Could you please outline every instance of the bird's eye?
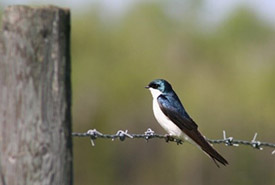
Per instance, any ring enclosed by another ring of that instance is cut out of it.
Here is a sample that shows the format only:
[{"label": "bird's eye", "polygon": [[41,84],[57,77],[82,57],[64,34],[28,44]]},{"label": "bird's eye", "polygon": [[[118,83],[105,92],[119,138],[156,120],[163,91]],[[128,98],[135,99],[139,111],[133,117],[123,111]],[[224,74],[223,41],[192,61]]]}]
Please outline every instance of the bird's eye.
[{"label": "bird's eye", "polygon": [[157,89],[159,86],[159,84],[152,84],[152,88]]}]

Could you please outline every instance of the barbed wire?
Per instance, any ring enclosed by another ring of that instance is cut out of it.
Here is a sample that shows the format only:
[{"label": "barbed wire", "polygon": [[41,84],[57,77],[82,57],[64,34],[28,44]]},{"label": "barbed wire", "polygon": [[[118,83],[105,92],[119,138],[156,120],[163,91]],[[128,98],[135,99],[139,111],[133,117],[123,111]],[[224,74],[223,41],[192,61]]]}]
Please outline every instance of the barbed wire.
[{"label": "barbed wire", "polygon": [[[156,134],[152,129],[148,128],[143,134],[134,134],[128,133],[128,130],[122,131],[124,130],[118,130],[116,134],[104,134],[100,132],[95,129],[88,130],[87,132],[83,133],[72,133],[72,136],[77,137],[90,137],[90,139],[92,146],[95,146],[95,140],[98,138],[115,140],[116,139],[120,139],[118,140],[123,141],[127,138],[133,139],[135,138],[139,138],[144,139],[147,141],[150,139],[158,138],[159,139],[165,139],[166,142],[174,142],[178,144],[183,144],[184,141],[180,139],[172,137],[173,136],[168,135],[164,135]],[[233,137],[227,137],[225,131],[223,131],[223,138],[221,139],[210,139],[206,138],[207,141],[212,144],[224,144],[227,146],[232,146],[247,145],[252,147],[256,149],[263,150],[263,147],[266,147],[275,148],[275,144],[274,143],[264,142],[256,140],[258,134],[256,132],[254,135],[252,140],[250,141],[234,139]],[[275,150],[273,150],[271,154],[275,154]]]}]

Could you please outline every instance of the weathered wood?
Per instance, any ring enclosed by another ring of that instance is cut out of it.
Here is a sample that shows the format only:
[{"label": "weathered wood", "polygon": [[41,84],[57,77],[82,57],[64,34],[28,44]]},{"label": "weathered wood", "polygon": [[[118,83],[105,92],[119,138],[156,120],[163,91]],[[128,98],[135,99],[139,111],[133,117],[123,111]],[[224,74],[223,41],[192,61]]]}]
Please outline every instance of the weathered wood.
[{"label": "weathered wood", "polygon": [[57,8],[52,6],[33,8],[25,6],[11,6],[6,8],[3,15],[2,30],[0,34],[0,127],[0,184],[7,185],[22,185],[26,184],[33,185],[65,185],[72,184],[72,149],[71,126],[71,102],[70,67],[70,14],[69,10]]}]

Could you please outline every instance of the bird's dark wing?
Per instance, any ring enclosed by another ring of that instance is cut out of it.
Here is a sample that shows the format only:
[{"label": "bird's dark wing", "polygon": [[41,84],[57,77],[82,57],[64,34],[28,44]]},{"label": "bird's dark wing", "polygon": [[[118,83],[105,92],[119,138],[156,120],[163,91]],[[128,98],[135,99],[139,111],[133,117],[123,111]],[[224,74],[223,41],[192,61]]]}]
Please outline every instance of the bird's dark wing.
[{"label": "bird's dark wing", "polygon": [[184,131],[186,129],[190,130],[195,129],[197,129],[198,126],[197,125],[189,116],[184,110],[184,109],[180,103],[179,105],[180,100],[176,97],[167,97],[164,95],[160,95],[157,99],[160,108],[165,115],[181,129]]},{"label": "bird's dark wing", "polygon": [[183,107],[180,101],[176,95],[172,96],[170,96],[160,95],[157,99],[160,108],[165,115],[174,123],[190,138],[204,151],[214,160],[215,164],[219,167],[219,166],[216,162],[216,160],[220,162],[221,164],[226,165],[229,163],[208,143],[203,135],[198,131],[198,127],[197,125],[190,117],[186,112]]}]

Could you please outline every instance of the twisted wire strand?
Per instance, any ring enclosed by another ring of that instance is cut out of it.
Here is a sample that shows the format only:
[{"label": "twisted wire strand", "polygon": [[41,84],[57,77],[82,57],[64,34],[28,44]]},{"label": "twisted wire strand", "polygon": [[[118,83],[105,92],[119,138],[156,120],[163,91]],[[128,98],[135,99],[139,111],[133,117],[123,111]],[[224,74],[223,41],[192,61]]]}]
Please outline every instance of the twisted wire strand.
[{"label": "twisted wire strand", "polygon": [[[128,133],[128,130],[122,131],[124,130],[118,130],[116,134],[104,134],[100,132],[95,129],[89,130],[87,132],[81,133],[75,133],[77,132],[72,133],[72,136],[77,137],[90,137],[91,142],[92,146],[96,146],[94,140],[98,139],[98,138],[115,140],[116,139],[120,139],[118,140],[123,141],[127,138],[133,139],[135,138],[144,139],[147,141],[150,139],[158,138],[159,139],[165,139],[166,142],[175,142],[178,144],[182,144],[184,141],[180,139],[172,137],[168,135],[164,135],[156,134],[152,129],[148,128],[143,134],[138,134]],[[256,149],[263,150],[263,147],[275,148],[275,143],[264,142],[256,140],[257,134],[258,133],[256,133],[251,141],[234,139],[233,137],[227,137],[225,131],[223,131],[223,138],[221,139],[210,139],[206,138],[207,141],[212,144],[224,144],[227,146],[232,146],[247,145],[252,147]],[[275,154],[275,150],[273,150],[271,154]]]}]

